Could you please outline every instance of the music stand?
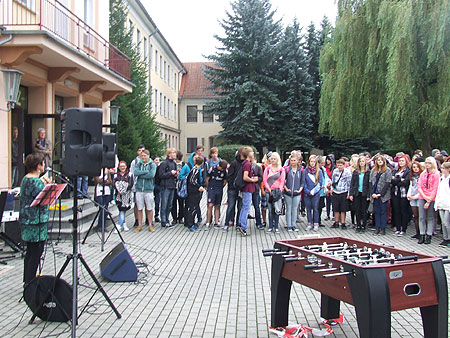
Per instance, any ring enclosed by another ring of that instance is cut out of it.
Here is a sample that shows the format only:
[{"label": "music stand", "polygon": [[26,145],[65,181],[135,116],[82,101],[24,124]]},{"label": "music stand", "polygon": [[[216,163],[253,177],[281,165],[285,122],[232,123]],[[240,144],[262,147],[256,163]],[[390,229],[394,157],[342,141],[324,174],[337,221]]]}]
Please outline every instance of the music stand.
[{"label": "music stand", "polygon": [[66,188],[67,184],[63,183],[64,184],[49,184],[45,185],[44,189],[40,191],[33,201],[30,205],[30,207],[39,206],[49,206],[55,202],[57,198],[61,195],[62,191]]}]

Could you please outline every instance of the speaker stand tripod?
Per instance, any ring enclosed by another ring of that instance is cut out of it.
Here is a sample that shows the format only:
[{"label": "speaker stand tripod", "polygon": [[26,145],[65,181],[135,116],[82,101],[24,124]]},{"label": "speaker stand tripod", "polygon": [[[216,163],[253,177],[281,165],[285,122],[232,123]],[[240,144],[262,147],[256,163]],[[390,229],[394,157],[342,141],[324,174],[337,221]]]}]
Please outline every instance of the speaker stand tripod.
[{"label": "speaker stand tripod", "polygon": [[[94,274],[83,257],[81,253],[78,252],[78,207],[77,188],[76,184],[74,185],[73,210],[72,239],[73,249],[73,253],[68,255],[65,262],[58,273],[57,277],[60,278],[63,273],[71,261],[73,262],[72,277],[72,285],[73,289],[72,306],[71,335],[72,338],[76,338],[76,327],[78,319],[78,261],[79,260],[88,273],[91,278],[96,285],[98,290],[100,291],[107,302],[116,315],[119,320],[122,316],[118,311]],[[84,311],[89,303],[89,301],[84,307],[80,314],[81,315]],[[34,314],[30,321],[31,322],[35,319],[36,315]],[[41,307],[45,304],[43,303],[38,306]],[[75,183],[77,178],[75,176]]]},{"label": "speaker stand tripod", "polygon": [[[106,206],[96,203],[99,205],[99,209],[96,214],[81,244],[85,244],[86,240],[90,233],[98,217],[103,217],[102,223],[101,234],[101,251],[104,251],[104,245],[107,241],[111,235],[113,229],[115,229],[120,238],[121,242],[125,244],[125,242],[113,218],[111,213]],[[108,215],[113,224],[113,228],[110,232],[108,236],[105,241],[105,213]],[[102,169],[102,201],[106,200],[105,199],[105,168]]]}]

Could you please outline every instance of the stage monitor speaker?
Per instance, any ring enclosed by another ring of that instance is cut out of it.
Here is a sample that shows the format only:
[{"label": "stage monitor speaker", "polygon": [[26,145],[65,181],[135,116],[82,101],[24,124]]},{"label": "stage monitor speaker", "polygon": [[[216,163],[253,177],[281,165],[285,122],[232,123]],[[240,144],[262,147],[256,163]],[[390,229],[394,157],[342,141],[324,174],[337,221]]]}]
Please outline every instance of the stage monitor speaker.
[{"label": "stage monitor speaker", "polygon": [[126,248],[122,242],[121,242],[107,254],[100,264],[100,272],[103,277],[111,281],[118,282],[128,282],[137,281],[138,270],[135,264]]},{"label": "stage monitor speaker", "polygon": [[100,176],[102,167],[102,155],[103,151],[102,140],[102,110],[98,108],[70,108],[64,110],[61,114],[63,137],[62,172],[68,176]]},{"label": "stage monitor speaker", "polygon": [[115,162],[116,156],[116,143],[115,145],[116,138],[116,134],[114,133],[104,133],[103,136],[103,152],[102,167],[105,168],[115,168],[116,164]]},{"label": "stage monitor speaker", "polygon": [[54,322],[66,322],[72,318],[72,301],[73,289],[67,282],[59,278],[52,276],[44,275],[42,276],[38,276],[27,285],[24,290],[24,300],[33,313],[42,320]]}]

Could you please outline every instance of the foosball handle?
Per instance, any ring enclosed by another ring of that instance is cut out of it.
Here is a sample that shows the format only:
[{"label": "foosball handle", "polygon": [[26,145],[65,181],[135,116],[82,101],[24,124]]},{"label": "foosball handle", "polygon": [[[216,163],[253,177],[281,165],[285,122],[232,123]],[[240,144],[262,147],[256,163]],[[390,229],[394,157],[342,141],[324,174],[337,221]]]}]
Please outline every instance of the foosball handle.
[{"label": "foosball handle", "polygon": [[263,253],[263,256],[267,256],[280,255],[286,255],[290,253],[286,251],[273,251],[271,252],[267,252]]},{"label": "foosball handle", "polygon": [[450,259],[443,259],[442,262],[444,264],[450,264]]},{"label": "foosball handle", "polygon": [[324,267],[327,265],[325,264],[310,264],[308,265],[304,265],[304,269],[306,270],[310,270],[322,267]]},{"label": "foosball handle", "polygon": [[287,257],[283,260],[286,262],[291,262],[298,261],[306,259],[306,257],[300,257],[296,256],[298,257]]},{"label": "foosball handle", "polygon": [[262,253],[273,252],[280,251],[280,249],[274,248],[270,249],[262,249]]}]

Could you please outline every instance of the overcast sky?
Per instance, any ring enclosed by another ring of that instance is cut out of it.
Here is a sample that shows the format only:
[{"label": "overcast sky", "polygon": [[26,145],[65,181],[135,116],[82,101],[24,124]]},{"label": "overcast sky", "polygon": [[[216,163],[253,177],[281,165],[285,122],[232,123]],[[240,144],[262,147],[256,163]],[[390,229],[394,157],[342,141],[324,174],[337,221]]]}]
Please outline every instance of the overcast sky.
[{"label": "overcast sky", "polygon": [[[224,0],[141,0],[150,15],[179,58],[183,62],[205,61],[204,55],[214,54],[218,41],[212,36],[216,34],[223,36],[221,27],[218,22],[225,18],[225,11],[230,9],[230,0]],[[334,25],[337,12],[337,7],[334,0],[271,0],[272,8],[277,10],[277,18],[283,18],[283,25],[291,23],[295,16],[305,31],[311,20],[318,27],[325,14]]]}]

